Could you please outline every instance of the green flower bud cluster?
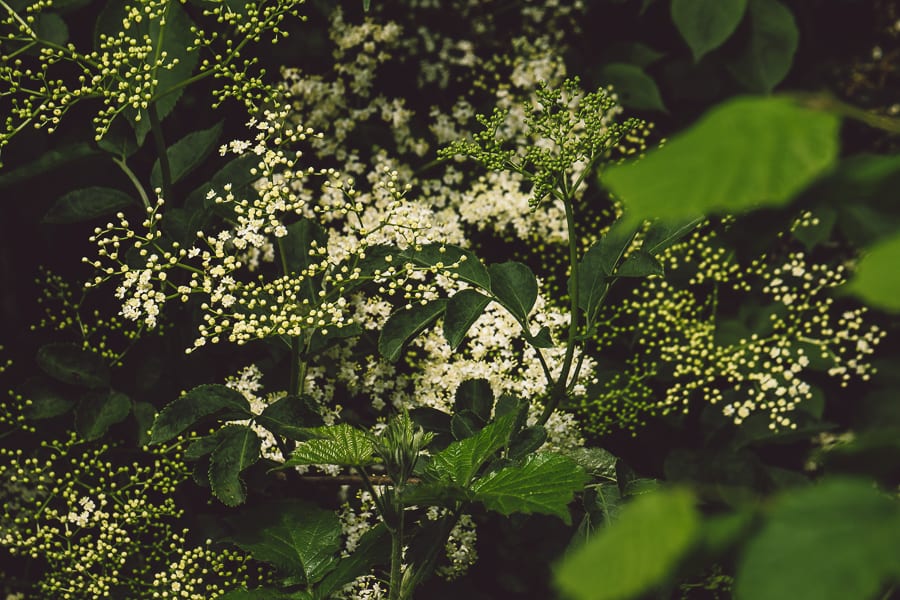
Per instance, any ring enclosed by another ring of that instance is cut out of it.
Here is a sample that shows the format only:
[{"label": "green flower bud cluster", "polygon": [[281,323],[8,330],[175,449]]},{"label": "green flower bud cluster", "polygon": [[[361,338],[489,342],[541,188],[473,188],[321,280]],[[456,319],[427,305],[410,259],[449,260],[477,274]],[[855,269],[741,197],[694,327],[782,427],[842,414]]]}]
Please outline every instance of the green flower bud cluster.
[{"label": "green flower bud cluster", "polygon": [[244,584],[250,579],[248,557],[230,550],[222,551],[209,545],[188,544],[188,531],[177,528],[184,511],[175,504],[175,488],[189,476],[180,457],[155,453],[145,459],[131,460],[109,444],[93,445],[80,442],[74,433],[58,441],[43,441],[35,452],[4,448],[0,451],[0,546],[5,551],[28,560],[31,568],[42,569],[33,591],[42,597],[66,600],[104,598],[214,598],[227,589]]}]

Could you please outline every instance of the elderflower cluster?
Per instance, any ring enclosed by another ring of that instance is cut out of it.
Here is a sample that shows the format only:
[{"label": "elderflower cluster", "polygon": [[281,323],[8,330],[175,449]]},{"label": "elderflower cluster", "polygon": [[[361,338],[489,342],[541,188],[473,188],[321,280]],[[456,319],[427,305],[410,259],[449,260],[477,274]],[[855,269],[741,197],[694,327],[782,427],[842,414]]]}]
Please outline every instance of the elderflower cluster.
[{"label": "elderflower cluster", "polygon": [[299,11],[305,0],[280,1],[274,4],[263,0],[243,2],[239,9],[232,3],[218,3],[203,10],[204,24],[196,24],[182,5],[186,1],[144,0],[112,5],[100,15],[96,49],[82,50],[69,39],[64,17],[50,11],[56,8],[54,0],[32,0],[16,10],[4,3],[0,17],[0,34],[5,42],[0,62],[0,94],[10,98],[10,109],[0,133],[0,149],[27,126],[53,133],[67,113],[84,99],[100,99],[101,107],[93,118],[96,141],[102,140],[115,118],[126,117],[144,136],[149,128],[145,120],[149,110],[163,112],[172,109],[171,99],[190,78],[201,79],[211,75],[222,84],[215,92],[214,108],[227,98],[237,98],[252,110],[272,102],[280,91],[265,81],[256,66],[258,59],[245,57],[245,45],[262,39],[274,43],[288,35],[283,22],[288,16],[304,20]]},{"label": "elderflower cluster", "polygon": [[[478,556],[476,547],[477,539],[477,532],[476,525],[470,514],[462,514],[452,529],[445,545],[445,551],[448,564],[440,565],[436,570],[436,574],[446,580],[451,581],[464,575],[477,560]],[[430,507],[427,514],[428,519],[435,520],[447,513],[445,509],[441,510],[436,507]]]},{"label": "elderflower cluster", "polygon": [[[879,326],[867,323],[865,308],[843,308],[830,292],[844,283],[849,275],[844,265],[819,262],[801,250],[761,256],[743,265],[721,247],[716,230],[705,228],[666,251],[663,257],[668,275],[666,279],[646,279],[626,301],[608,309],[598,340],[602,347],[610,347],[622,338],[631,340],[632,353],[625,369],[609,378],[583,406],[581,415],[595,432],[621,427],[633,428],[648,416],[686,411],[694,398],[721,407],[722,414],[738,425],[753,417],[763,420],[771,430],[796,429],[798,412],[814,411],[816,397],[821,395],[814,382],[825,373],[844,387],[853,379],[868,380],[874,369],[869,359],[885,333]],[[755,305],[739,299],[751,293],[770,298],[769,302]],[[661,377],[669,382],[658,393],[653,381]],[[731,308],[736,306],[748,307],[736,314]]]},{"label": "elderflower cluster", "polygon": [[[144,462],[128,461],[109,445],[91,446],[78,441],[74,433],[59,441],[42,442],[35,452],[0,448],[0,548],[29,561],[37,573],[35,590],[42,597],[65,599],[123,597],[135,598],[188,597],[180,595],[157,595],[155,570],[175,563],[182,565],[181,572],[193,574],[194,599],[217,597],[226,587],[247,582],[246,556],[203,549],[192,549],[174,526],[183,513],[174,500],[175,487],[189,476],[180,459],[159,454]],[[230,579],[221,577],[230,572]]]}]

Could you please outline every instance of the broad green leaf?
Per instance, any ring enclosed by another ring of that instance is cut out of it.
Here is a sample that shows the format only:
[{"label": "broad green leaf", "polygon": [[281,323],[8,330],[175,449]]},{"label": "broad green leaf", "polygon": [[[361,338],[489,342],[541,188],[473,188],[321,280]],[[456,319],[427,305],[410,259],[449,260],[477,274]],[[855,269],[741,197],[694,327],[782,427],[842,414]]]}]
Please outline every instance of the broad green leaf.
[{"label": "broad green leaf", "polygon": [[508,467],[492,472],[477,480],[472,485],[473,499],[482,503],[489,509],[507,516],[516,513],[537,513],[558,516],[567,524],[571,524],[571,516],[567,506],[573,499],[575,493],[582,490],[587,479],[583,469],[576,463],[563,455],[552,453],[537,453],[529,456],[521,466]]},{"label": "broad green leaf", "polygon": [[390,551],[390,537],[387,533],[387,529],[381,524],[368,531],[360,538],[354,551],[348,556],[341,558],[336,567],[327,574],[315,588],[315,599],[324,600],[339,589],[356,578],[369,572],[374,565],[388,563]]},{"label": "broad green leaf", "polygon": [[448,301],[443,326],[443,335],[452,349],[456,350],[470,328],[481,315],[492,299],[472,289],[464,289],[455,294]]},{"label": "broad green leaf", "polygon": [[402,308],[391,315],[383,327],[379,336],[378,345],[379,352],[389,361],[395,361],[399,358],[404,345],[436,320],[445,311],[447,299],[437,299],[424,304],[415,304],[408,308]]},{"label": "broad green leaf", "polygon": [[473,436],[485,426],[485,421],[478,416],[475,412],[467,409],[453,413],[450,423],[450,430],[453,436],[457,440],[461,440]]},{"label": "broad green leaf", "polygon": [[747,0],[671,0],[671,16],[678,30],[691,49],[696,63],[708,52],[718,47],[730,37],[742,19],[747,5]]},{"label": "broad green leaf", "polygon": [[688,130],[676,136],[662,148],[649,152],[644,160],[608,167],[601,181],[625,203],[627,219],[633,222],[645,219],[682,220],[717,212],[737,213],[760,207],[783,205],[834,164],[837,156],[839,119],[834,115],[801,107],[787,97],[741,97],[715,107]]},{"label": "broad green leaf", "polygon": [[36,33],[39,38],[53,43],[63,47],[69,38],[69,31],[65,22],[58,14],[43,12],[38,14],[36,23],[34,27]]},{"label": "broad green leaf", "polygon": [[527,342],[537,348],[550,348],[554,347],[553,339],[552,338],[549,327],[543,325],[536,334],[532,335],[527,331],[523,330],[523,336]]},{"label": "broad green leaf", "polygon": [[136,428],[137,446],[143,446],[150,443],[150,433],[154,419],[157,413],[155,406],[148,402],[133,402],[132,407]]},{"label": "broad green leaf", "polygon": [[473,252],[453,245],[433,243],[406,250],[400,255],[406,260],[420,267],[430,267],[483,289],[490,289],[491,280],[484,265]]},{"label": "broad green leaf", "polygon": [[643,250],[637,250],[626,257],[615,273],[616,277],[645,277],[651,275],[664,275],[664,270],[662,265],[657,259],[647,252]]},{"label": "broad green leaf", "polygon": [[884,583],[900,581],[900,506],[897,501],[874,488],[868,481],[847,479],[831,479],[816,485],[788,492],[779,499],[759,534],[747,544],[736,573],[735,596],[748,600],[787,598],[794,600],[833,600],[877,598]]},{"label": "broad green leaf", "polygon": [[460,383],[455,392],[454,411],[472,410],[481,420],[486,422],[490,419],[494,404],[494,395],[489,380],[482,378],[468,379]]},{"label": "broad green leaf", "polygon": [[537,425],[522,428],[512,439],[509,446],[508,457],[512,460],[518,460],[539,449],[546,441],[548,437],[548,432],[543,426]]},{"label": "broad green leaf", "polygon": [[273,505],[267,505],[243,514],[235,520],[238,530],[231,540],[256,560],[271,564],[286,574],[302,577],[300,583],[307,585],[317,583],[337,562],[336,555],[341,547],[341,525],[336,513],[299,501],[286,501]]},{"label": "broad green leaf", "polygon": [[[64,146],[57,150],[51,150],[42,154],[38,159],[9,172],[0,175],[0,188],[11,186],[54,170],[72,162],[85,158],[103,155],[100,151],[87,143],[76,143]],[[5,199],[12,200],[15,196],[6,193]]]},{"label": "broad green leaf", "polygon": [[241,472],[256,463],[260,456],[261,440],[253,429],[244,425],[226,425],[223,429],[219,444],[210,456],[209,477],[210,486],[213,493],[218,499],[228,506],[236,506],[243,503],[246,499],[246,487],[240,476]]},{"label": "broad green leaf", "polygon": [[475,435],[452,443],[446,448],[433,456],[425,471],[428,476],[437,481],[449,483],[462,488],[467,488],[480,467],[495,453],[507,444],[517,415],[514,413],[503,416],[485,427]]},{"label": "broad green leaf", "polygon": [[[590,318],[600,306],[608,291],[611,282],[611,278],[633,238],[635,229],[620,220],[613,225],[607,233],[590,247],[577,266],[579,279],[578,284],[578,305]],[[571,279],[569,285],[571,289]]]},{"label": "broad green leaf", "polygon": [[323,427],[308,430],[310,434],[316,437],[298,445],[292,454],[289,460],[285,462],[281,468],[299,465],[322,464],[327,464],[356,467],[371,464],[374,460],[373,455],[374,449],[368,434],[345,423],[333,426]]},{"label": "broad green leaf", "polygon": [[750,91],[760,93],[769,93],[789,73],[798,44],[799,34],[792,12],[778,0],[749,0],[750,36],[748,45],[733,64],[731,71],[735,78]]},{"label": "broad green leaf", "polygon": [[612,63],[625,63],[636,66],[641,68],[645,68],[661,59],[665,54],[651,47],[639,42],[622,42],[613,44],[604,51],[603,58]]},{"label": "broad green leaf", "polygon": [[656,83],[641,67],[632,64],[618,63],[612,63],[604,66],[600,72],[600,79],[601,83],[612,86],[621,104],[626,107],[638,110],[655,110],[667,112]]},{"label": "broad green leaf", "polygon": [[288,395],[267,406],[259,416],[255,419],[257,423],[275,434],[297,441],[304,441],[310,438],[310,428],[317,427],[323,425],[321,415],[315,410],[315,401],[307,396]]},{"label": "broad green leaf", "polygon": [[[172,183],[177,182],[196,168],[218,147],[218,143],[224,125],[220,122],[207,129],[194,132],[188,134],[170,146],[166,152],[170,167]],[[158,158],[153,167],[151,173],[151,183],[153,187],[160,187],[162,183],[161,168]]]},{"label": "broad green leaf", "polygon": [[666,580],[698,537],[700,518],[694,506],[694,498],[687,490],[675,489],[641,496],[622,509],[618,520],[613,525],[598,532],[596,536],[567,557],[556,568],[555,583],[565,597],[574,600],[622,600],[641,596]]},{"label": "broad green leaf", "polygon": [[253,414],[247,401],[242,394],[223,385],[207,384],[196,387],[167,405],[156,417],[151,434],[151,443],[160,443],[170,440],[203,418],[217,413],[224,412],[230,415],[236,414],[236,418],[251,418]]},{"label": "broad green leaf", "polygon": [[592,538],[596,530],[607,527],[617,520],[621,507],[621,494],[617,483],[606,483],[587,487],[584,492],[583,503],[585,514],[570,543],[569,550],[574,549],[580,546]]},{"label": "broad green leaf", "polygon": [[520,321],[524,322],[536,302],[538,291],[537,281],[531,269],[522,263],[511,261],[503,263],[494,264],[489,267],[490,283],[490,289],[498,301],[514,316]]},{"label": "broad green leaf", "polygon": [[221,428],[208,435],[194,439],[186,448],[184,454],[185,459],[191,461],[196,460],[209,455],[218,447],[224,437],[228,432],[228,428]]},{"label": "broad green leaf", "polygon": [[859,261],[856,274],[846,289],[849,293],[856,295],[868,304],[895,313],[900,312],[900,278],[897,274],[898,265],[900,265],[900,235],[895,235],[882,241],[867,249]]},{"label": "broad green leaf", "polygon": [[89,187],[68,192],[55,201],[44,216],[43,222],[57,224],[81,222],[116,213],[135,204],[131,196],[117,189],[104,187]]},{"label": "broad green leaf", "polygon": [[120,119],[112,121],[103,138],[96,141],[97,146],[115,157],[123,159],[131,156],[136,153],[139,149],[133,130],[130,124],[123,120]]},{"label": "broad green leaf", "polygon": [[37,420],[51,418],[67,413],[75,405],[75,401],[67,396],[66,391],[57,383],[41,375],[27,379],[18,390],[24,401],[23,413],[27,418]]},{"label": "broad green leaf", "polygon": [[39,367],[47,374],[61,382],[89,388],[100,388],[108,386],[110,375],[108,367],[101,357],[77,344],[71,343],[58,342],[44,345],[38,350],[36,359]]},{"label": "broad green leaf", "polygon": [[76,429],[82,438],[88,440],[96,440],[103,436],[110,426],[123,420],[131,413],[131,402],[127,395],[113,390],[91,391],[82,397],[75,411],[75,423]]},{"label": "broad green leaf", "polygon": [[641,247],[641,249],[654,256],[662,252],[676,243],[696,228],[704,219],[698,218],[679,223],[661,222],[656,222],[650,225],[644,237]]},{"label": "broad green leaf", "polygon": [[587,473],[595,477],[606,479],[612,481],[616,481],[616,456],[604,449],[595,447],[578,448],[566,453],[566,455],[584,468]]}]

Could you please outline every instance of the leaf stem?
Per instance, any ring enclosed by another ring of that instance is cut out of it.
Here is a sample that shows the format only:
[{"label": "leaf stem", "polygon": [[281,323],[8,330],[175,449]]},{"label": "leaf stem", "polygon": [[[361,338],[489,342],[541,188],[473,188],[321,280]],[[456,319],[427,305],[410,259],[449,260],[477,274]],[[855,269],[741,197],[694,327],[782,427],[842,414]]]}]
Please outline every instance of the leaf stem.
[{"label": "leaf stem", "polygon": [[114,163],[122,170],[132,183],[139,195],[142,203],[146,209],[151,209],[151,204],[144,188],[135,174],[127,165],[127,164],[123,158],[112,156],[111,158]]}]

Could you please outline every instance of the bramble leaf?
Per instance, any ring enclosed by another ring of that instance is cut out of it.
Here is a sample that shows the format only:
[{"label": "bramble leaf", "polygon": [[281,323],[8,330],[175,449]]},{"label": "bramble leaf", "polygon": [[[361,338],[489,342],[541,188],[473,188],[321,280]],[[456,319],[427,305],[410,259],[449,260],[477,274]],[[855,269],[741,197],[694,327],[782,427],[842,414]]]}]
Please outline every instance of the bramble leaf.
[{"label": "bramble leaf", "polygon": [[529,456],[521,466],[508,467],[492,472],[477,480],[472,485],[473,499],[482,503],[489,509],[508,516],[515,513],[537,513],[558,516],[567,524],[571,524],[571,516],[567,507],[576,493],[582,490],[587,480],[584,470],[576,463],[563,455],[552,453],[537,453]]},{"label": "bramble leaf", "polygon": [[240,515],[239,519],[234,520],[239,531],[231,539],[236,545],[247,552],[256,560],[271,564],[284,573],[293,576],[300,576],[299,584],[308,585],[318,582],[337,562],[336,555],[341,547],[341,525],[338,517],[335,513],[301,501],[284,501],[258,508]]},{"label": "bramble leaf", "polygon": [[357,429],[344,422],[334,426],[320,427],[307,430],[314,438],[299,444],[290,457],[280,468],[302,465],[317,464],[327,464],[356,467],[371,464],[374,460],[373,456],[374,450],[371,440],[367,433]]},{"label": "bramble leaf", "polygon": [[437,481],[452,484],[461,488],[467,488],[475,474],[488,459],[508,442],[517,414],[508,414],[487,425],[475,435],[449,444],[446,448],[433,456],[425,471],[427,475]]}]

